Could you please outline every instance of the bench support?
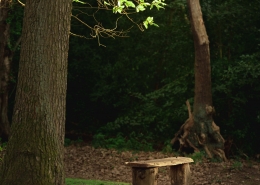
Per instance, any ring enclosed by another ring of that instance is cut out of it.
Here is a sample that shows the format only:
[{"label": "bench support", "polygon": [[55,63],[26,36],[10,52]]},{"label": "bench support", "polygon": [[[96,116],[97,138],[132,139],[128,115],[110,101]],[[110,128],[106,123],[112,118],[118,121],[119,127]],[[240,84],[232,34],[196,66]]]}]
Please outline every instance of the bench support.
[{"label": "bench support", "polygon": [[137,167],[132,167],[132,184],[135,185],[157,185],[158,173],[158,168],[156,167],[145,168]]},{"label": "bench support", "polygon": [[170,166],[170,171],[171,185],[190,185],[191,183],[191,175],[189,163],[185,164],[183,164],[172,166]]}]

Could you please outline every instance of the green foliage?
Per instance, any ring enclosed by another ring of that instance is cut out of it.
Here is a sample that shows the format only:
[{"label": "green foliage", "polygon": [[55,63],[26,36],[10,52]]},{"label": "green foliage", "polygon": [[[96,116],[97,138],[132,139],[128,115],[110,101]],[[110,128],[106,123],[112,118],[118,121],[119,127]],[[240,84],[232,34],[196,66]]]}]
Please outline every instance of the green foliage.
[{"label": "green foliage", "polygon": [[7,23],[9,24],[10,28],[10,33],[8,43],[8,48],[13,52],[14,52],[12,57],[9,82],[8,87],[9,91],[8,108],[8,116],[10,121],[12,117],[13,108],[15,96],[17,77],[19,63],[20,47],[19,41],[21,37],[22,29],[23,18],[24,8],[16,1],[12,1],[9,11],[7,19]]},{"label": "green foliage", "polygon": [[[14,2],[13,2],[10,8],[7,20],[7,22],[10,26],[10,39],[8,43],[9,48],[12,50],[13,50],[15,45],[16,45],[18,40],[21,35],[22,30],[23,14],[23,8],[21,5]],[[18,49],[19,51],[19,47],[15,49]]]},{"label": "green foliage", "polygon": [[258,48],[259,40],[259,30],[260,2],[257,0],[248,1],[236,0],[214,0],[210,1],[202,1],[202,6],[203,14],[205,19],[205,23],[210,40],[211,58],[214,59],[224,59],[233,60],[239,57],[244,54],[252,54],[256,52]]},{"label": "green foliage", "polygon": [[154,17],[147,17],[147,18],[143,23],[146,29],[148,28],[148,25],[153,25],[159,27],[158,25],[154,23],[153,18]]},{"label": "green foliage", "polygon": [[164,146],[162,150],[163,153],[172,153],[173,151],[172,146],[169,140],[167,141],[165,141]]},{"label": "green foliage", "polygon": [[209,160],[214,163],[220,163],[224,161],[220,158],[216,157],[212,158]]},{"label": "green foliage", "polygon": [[98,180],[92,180],[78,179],[66,178],[65,184],[68,185],[129,185],[129,183],[117,182],[104,181]]},{"label": "green foliage", "polygon": [[[2,142],[1,140],[2,140],[0,137],[0,153],[6,148],[7,143],[6,142]],[[2,158],[0,156],[0,161],[2,161]]]},{"label": "green foliage", "polygon": [[[133,14],[133,12],[131,9],[131,8],[135,8],[136,13],[144,11],[149,7],[150,7],[150,11],[154,6],[155,8],[156,6],[157,10],[164,9],[164,5],[165,7],[166,5],[164,2],[164,0],[154,0],[150,3],[149,3],[144,0],[137,1],[125,0],[118,0],[116,5],[114,2],[115,1],[106,0],[108,1],[104,1],[104,6],[107,7],[112,7],[113,13],[125,14],[129,19],[129,20],[133,22],[133,19],[129,18],[129,15],[127,14]],[[153,25],[158,27],[158,25],[153,22],[153,17],[148,16],[146,19],[143,23],[143,24],[147,30],[148,26],[149,25]]]},{"label": "green foliage", "polygon": [[[134,140],[151,143],[155,146],[161,146],[173,136],[187,117],[187,111],[185,105],[186,99],[191,99],[194,95],[194,83],[193,72],[194,50],[186,2],[182,0],[168,1],[164,11],[141,11],[137,14],[131,14],[131,18],[141,25],[147,17],[153,17],[160,26],[160,29],[149,29],[142,33],[135,26],[129,34],[130,37],[115,40],[111,39],[103,39],[101,43],[108,47],[104,48],[98,47],[95,40],[84,40],[72,36],[70,42],[67,111],[67,129],[76,128],[80,130],[95,134],[95,138],[99,134],[103,135],[100,141],[106,140],[101,146],[107,145],[107,139],[112,138],[111,145],[118,148],[123,147],[123,141],[129,141],[134,133]],[[259,46],[260,40],[259,33],[260,1],[256,0],[247,1],[237,0],[214,0],[210,1],[201,1],[203,14],[210,42],[212,73],[213,102],[216,110],[215,121],[220,127],[225,139],[229,136],[234,138],[234,142],[246,152],[252,153],[259,152],[257,130],[260,122],[259,91]],[[119,12],[115,15],[110,12],[100,11],[95,14],[95,18],[106,27],[113,27]],[[72,32],[83,34],[92,34],[76,22],[72,20]],[[118,20],[117,28],[122,29],[131,27],[133,23],[123,17]],[[82,19],[91,25],[96,25],[93,17],[77,12]],[[133,9],[139,5],[128,3],[131,1],[120,1],[124,8]],[[94,10],[89,10],[88,15],[94,14]]]},{"label": "green foliage", "polygon": [[[159,142],[164,143],[164,130],[171,138],[173,132],[172,127],[177,128],[183,121],[187,115],[184,104],[186,99],[192,97],[193,81],[192,83],[193,75],[192,71],[193,65],[193,45],[189,30],[189,26],[182,14],[183,11],[181,7],[173,10],[167,7],[164,12],[156,12],[156,18],[160,23],[160,31],[153,29],[149,30],[144,34],[137,29],[132,29],[129,35],[131,37],[118,40],[104,40],[105,48],[101,48],[96,45],[95,41],[88,41],[88,44],[78,44],[83,41],[79,38],[71,37],[71,51],[69,55],[68,101],[67,112],[67,129],[72,128],[72,123],[78,123],[78,129],[83,129],[96,134],[99,128],[103,127],[101,133],[109,137],[114,137],[120,132],[127,138],[133,131],[137,134],[139,129],[143,130],[142,136],[149,143],[157,138],[157,135],[161,138]],[[131,26],[128,20],[122,18],[119,25],[123,27]],[[148,14],[145,12],[133,18],[142,21]],[[180,42],[170,42],[178,36]],[[129,119],[134,124],[127,125]],[[150,137],[154,133],[156,137]],[[150,128],[154,129],[149,133]],[[81,30],[78,28],[77,33]],[[156,133],[159,129],[160,133]],[[180,52],[183,50],[187,52]],[[138,127],[137,122],[140,123]]]},{"label": "green foliage", "polygon": [[[114,107],[107,110],[108,115],[112,109],[119,111],[115,118],[102,126],[100,132],[108,137],[114,137],[120,132],[124,137],[129,138],[131,133],[134,133],[149,143],[154,142],[154,146],[163,145],[165,139],[171,138],[174,133],[187,117],[187,111],[185,105],[186,99],[193,97],[192,89],[194,88],[193,79],[193,45],[189,30],[189,26],[183,16],[183,9],[180,7],[173,10],[169,8],[164,9],[167,14],[158,12],[157,18],[160,22],[160,33],[156,30],[149,30],[144,34],[140,34],[138,30],[131,30],[130,37],[126,39],[118,41],[113,41],[113,50],[106,55],[113,59],[105,59],[102,63],[100,62],[99,68],[92,69],[92,74],[99,78],[93,89],[91,96],[93,101],[100,102]],[[179,38],[180,42],[170,42],[177,37]],[[100,61],[94,61],[96,65]],[[121,52],[114,53],[114,50]],[[141,35],[136,38],[136,34]]]},{"label": "green foliage", "polygon": [[232,63],[228,61],[223,60],[218,62],[212,66],[213,70],[213,78],[214,82],[213,91],[214,99],[217,112],[217,122],[220,125],[225,136],[228,136],[234,138],[235,142],[239,142],[241,150],[248,152],[252,154],[254,149],[258,144],[258,138],[255,132],[259,124],[259,114],[260,106],[256,102],[260,102],[260,89],[259,85],[260,73],[260,67],[259,63],[260,59],[259,54],[254,54],[252,55],[245,55],[241,56],[238,60]]},{"label": "green foliage", "polygon": [[7,143],[8,142],[2,142],[2,140],[1,142],[2,138],[0,138],[0,151],[1,151],[6,147]]},{"label": "green foliage", "polygon": [[188,155],[188,157],[192,158],[195,164],[198,163],[202,162],[206,155],[205,156],[205,152],[195,152],[192,154]]},{"label": "green foliage", "polygon": [[[107,48],[99,47],[96,40],[85,40],[81,38],[71,36],[70,41],[66,129],[75,129],[94,134],[94,145],[118,148],[130,148],[136,150],[144,148],[148,150],[155,146],[164,146],[163,150],[167,152],[171,150],[167,142],[179,128],[187,117],[187,112],[184,102],[194,96],[194,84],[193,71],[194,51],[189,19],[188,20],[186,0],[167,1],[140,1],[122,0],[113,6],[108,0],[105,5],[110,7],[112,11],[99,11],[88,8],[86,13],[82,11],[85,1],[74,0],[78,7],[72,10],[79,18],[91,26],[96,25],[96,20],[105,27],[112,28],[117,27],[120,31],[132,27],[133,23],[124,17],[120,18],[115,26],[119,13],[130,10],[140,12],[129,16],[139,25],[143,23],[144,27],[155,25],[154,20],[160,25],[160,29],[149,29],[142,33],[136,26],[130,32],[128,37],[114,40],[110,38],[102,39],[102,43]],[[204,21],[210,41],[212,73],[212,86],[213,100],[216,111],[215,121],[220,127],[224,138],[232,137],[241,151],[252,154],[260,152],[259,145],[258,129],[260,122],[260,84],[259,48],[260,38],[259,33],[260,0],[212,0],[210,1],[201,1]],[[9,48],[13,49],[21,34],[23,18],[23,8],[15,0],[12,5],[8,19],[10,26],[10,35]],[[13,59],[12,77],[10,85],[11,93],[9,106],[11,110],[14,99],[16,72],[18,68],[19,53],[17,52]],[[71,32],[81,35],[89,35],[94,34],[80,23],[72,19]],[[76,142],[65,138],[65,146]],[[87,2],[94,5],[97,1],[91,0]],[[156,11],[162,7],[166,8],[163,11]],[[117,7],[113,10],[112,6]]]},{"label": "green foliage", "polygon": [[[103,127],[103,133],[107,135],[113,135],[120,132],[126,137],[131,138],[130,132],[132,134],[134,133],[147,142],[151,142],[155,144],[159,144],[158,140],[159,141],[164,141],[164,139],[172,137],[173,131],[178,129],[181,122],[185,119],[187,115],[187,111],[184,103],[186,99],[180,99],[177,101],[178,97],[184,94],[189,95],[187,87],[184,81],[180,79],[170,84],[166,85],[160,89],[156,91],[143,95],[139,93],[131,93],[130,96],[132,96],[135,104],[129,112],[124,116],[119,117],[113,122],[108,123],[107,125]],[[177,123],[179,124],[170,124],[173,122]]]},{"label": "green foliage", "polygon": [[70,140],[72,139],[66,138],[65,137],[64,144],[65,147],[70,146],[72,141]]},{"label": "green foliage", "polygon": [[[259,125],[259,113],[260,107],[258,103],[260,101],[259,90],[260,68],[259,63],[260,59],[259,50],[259,32],[260,2],[256,0],[248,1],[221,0],[217,1],[203,2],[203,12],[207,28],[211,41],[210,49],[211,47],[212,65],[213,97],[215,108],[217,112],[215,119],[216,123],[220,126],[223,136],[233,138],[236,147],[243,151],[252,155],[256,152],[259,152],[258,146],[260,141],[256,131]],[[240,151],[233,151],[234,154]]]},{"label": "green foliage", "polygon": [[231,168],[231,169],[240,170],[242,169],[243,165],[243,163],[241,161],[235,160],[232,165]]},{"label": "green foliage", "polygon": [[151,151],[152,149],[152,144],[147,142],[144,140],[141,139],[143,138],[139,136],[134,133],[131,134],[129,139],[122,136],[123,135],[119,133],[116,137],[112,138],[111,137],[107,137],[101,133],[99,133],[94,136],[92,144],[95,147],[111,148],[119,150],[134,150]]},{"label": "green foliage", "polygon": [[80,138],[79,138],[76,140],[72,140],[68,138],[65,138],[64,141],[64,146],[66,147],[72,145],[79,145],[83,143],[83,140]]}]

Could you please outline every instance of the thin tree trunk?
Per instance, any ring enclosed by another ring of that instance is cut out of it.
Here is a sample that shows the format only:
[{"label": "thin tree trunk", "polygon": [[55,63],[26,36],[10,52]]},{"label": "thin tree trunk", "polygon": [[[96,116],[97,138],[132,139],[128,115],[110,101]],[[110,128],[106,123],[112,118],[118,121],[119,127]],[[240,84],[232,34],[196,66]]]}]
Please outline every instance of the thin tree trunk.
[{"label": "thin tree trunk", "polygon": [[[199,0],[187,0],[188,5],[190,14],[190,20],[192,28],[192,32],[194,41],[195,55],[195,62],[194,66],[195,72],[195,92],[193,110],[192,115],[189,102],[187,102],[189,113],[189,118],[183,125],[172,141],[172,145],[178,139],[180,142],[180,148],[188,146],[192,148],[196,151],[199,151],[201,148],[204,149],[208,156],[211,158],[216,156],[224,160],[226,160],[225,154],[223,150],[224,148],[224,140],[220,133],[220,129],[214,122],[212,116],[214,109],[212,105],[211,78],[210,54],[209,47],[209,42],[205,26],[203,20],[200,4]],[[179,134],[183,132],[183,135]]]},{"label": "thin tree trunk", "polygon": [[202,14],[200,6],[199,0],[188,0],[188,4],[190,12],[190,19],[192,27],[192,31],[193,35],[195,52],[195,62],[194,66],[195,74],[195,88],[194,105],[193,110],[194,108],[194,114],[195,114],[199,113],[200,109],[205,109],[205,105],[212,105],[211,81],[211,72],[210,59],[209,42],[205,26],[204,25]]},{"label": "thin tree trunk", "polygon": [[0,181],[2,185],[64,185],[64,146],[65,109],[67,82],[67,62],[69,42],[69,37],[71,10],[71,0],[26,0],[22,34],[21,50],[17,89],[11,129],[11,133],[0,173]]},{"label": "thin tree trunk", "polygon": [[10,58],[11,52],[7,45],[7,44],[9,37],[9,25],[7,22],[9,8],[10,4],[10,0],[1,0],[0,3],[0,137],[6,141],[10,133],[10,126],[8,118],[8,86],[9,82],[10,66]]}]

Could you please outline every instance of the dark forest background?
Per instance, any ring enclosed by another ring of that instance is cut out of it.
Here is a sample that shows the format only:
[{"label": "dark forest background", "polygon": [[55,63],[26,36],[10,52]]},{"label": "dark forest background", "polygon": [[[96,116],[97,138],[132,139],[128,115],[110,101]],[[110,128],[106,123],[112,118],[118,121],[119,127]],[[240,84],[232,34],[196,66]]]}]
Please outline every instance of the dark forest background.
[{"label": "dark forest background", "polygon": [[[66,143],[75,140],[89,142],[97,147],[111,147],[119,149],[148,150],[165,150],[175,133],[188,117],[185,102],[188,98],[192,104],[194,93],[194,48],[186,2],[182,0],[166,1],[167,7],[162,11],[151,10],[131,17],[139,24],[147,15],[153,15],[155,21],[160,27],[151,27],[143,32],[125,17],[121,17],[118,22],[118,29],[126,29],[133,27],[125,38],[100,38],[100,43],[107,47],[99,46],[98,39],[86,39],[71,35],[70,40],[66,124]],[[213,104],[216,111],[214,119],[221,129],[221,134],[232,143],[231,153],[235,155],[244,153],[252,155],[260,152],[259,144],[260,124],[260,0],[203,0],[201,4],[205,23],[210,42],[211,58]],[[23,7],[14,3],[9,21],[11,26],[10,48],[12,47],[21,34]],[[11,117],[15,94],[17,72],[19,65],[19,48],[13,57],[12,70],[12,80],[10,86],[9,112]],[[73,9],[73,14],[77,15],[89,25],[94,26],[96,22],[92,15],[97,10],[84,8],[85,5],[77,4]],[[108,11],[99,10],[94,16],[104,27],[114,28],[118,15]],[[91,38],[91,31],[81,23],[72,18],[71,33]],[[96,1],[92,0],[94,5]]]}]

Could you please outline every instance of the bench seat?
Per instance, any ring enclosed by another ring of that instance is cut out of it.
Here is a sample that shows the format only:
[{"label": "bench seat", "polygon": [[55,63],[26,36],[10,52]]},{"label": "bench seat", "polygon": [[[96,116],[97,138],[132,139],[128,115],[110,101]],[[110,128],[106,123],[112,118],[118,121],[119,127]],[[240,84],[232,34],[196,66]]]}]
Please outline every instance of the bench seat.
[{"label": "bench seat", "polygon": [[166,158],[149,160],[141,161],[125,162],[125,165],[131,167],[132,169],[132,184],[135,185],[157,185],[158,173],[158,168],[161,167],[170,166],[170,171],[171,185],[190,185],[191,183],[191,176],[189,163],[193,162],[194,161],[190,158],[186,157],[169,157],[171,158]]}]

